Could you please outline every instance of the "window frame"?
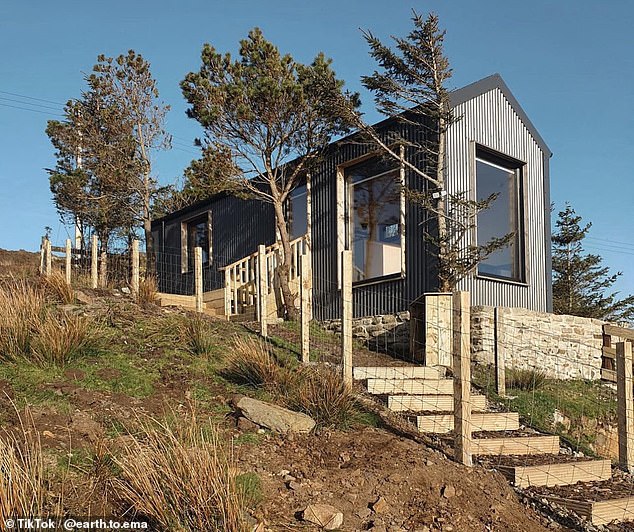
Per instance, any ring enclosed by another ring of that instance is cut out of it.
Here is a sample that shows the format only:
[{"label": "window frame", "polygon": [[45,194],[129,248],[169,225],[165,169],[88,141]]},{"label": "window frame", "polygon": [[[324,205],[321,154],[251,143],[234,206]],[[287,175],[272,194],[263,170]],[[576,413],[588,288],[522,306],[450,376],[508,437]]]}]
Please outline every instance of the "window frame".
[{"label": "window frame", "polygon": [[195,266],[189,267],[189,227],[196,222],[202,222],[206,223],[207,236],[208,240],[208,249],[207,260],[203,260],[203,267],[207,267],[211,266],[213,262],[212,251],[213,247],[212,242],[212,214],[210,210],[197,214],[181,221],[181,273],[192,273]]},{"label": "window frame", "polygon": [[[362,286],[388,282],[406,278],[406,236],[405,213],[405,167],[403,162],[394,165],[394,168],[370,176],[357,183],[352,183],[348,173],[356,166],[368,163],[381,158],[380,153],[373,152],[347,162],[337,167],[336,205],[337,217],[337,274],[338,288],[341,288],[341,252],[345,250],[352,250],[352,228],[354,223],[352,206],[353,202],[354,185],[398,171],[398,177],[393,181],[400,187],[399,198],[400,265],[400,271],[386,275],[354,281],[353,286]],[[404,158],[404,147],[397,146],[393,148],[400,151],[400,155]]]},{"label": "window frame", "polygon": [[[525,185],[526,166],[525,162],[478,143],[472,142],[471,158],[473,200],[478,201],[478,188],[477,163],[481,162],[495,168],[506,171],[515,173],[514,213],[516,220],[516,254],[518,277],[500,276],[480,271],[478,263],[475,272],[475,277],[480,279],[523,286],[527,286],[527,255],[526,244],[527,240],[526,233],[527,227],[525,201],[526,196]],[[474,242],[478,245],[478,229],[479,223],[477,215],[473,233]]]}]

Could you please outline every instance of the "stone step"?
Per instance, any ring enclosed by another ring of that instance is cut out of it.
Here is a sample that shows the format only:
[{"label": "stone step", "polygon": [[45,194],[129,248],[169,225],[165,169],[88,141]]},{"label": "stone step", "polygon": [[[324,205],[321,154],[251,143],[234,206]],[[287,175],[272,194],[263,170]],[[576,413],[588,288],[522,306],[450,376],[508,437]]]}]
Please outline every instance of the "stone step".
[{"label": "stone step", "polygon": [[398,394],[421,395],[453,395],[453,379],[367,379],[367,385],[368,392],[372,394]]},{"label": "stone step", "polygon": [[[472,431],[494,431],[519,430],[519,415],[515,412],[488,412],[486,413],[472,413],[471,418],[471,423]],[[440,434],[450,432],[454,429],[454,414],[432,414],[428,415],[417,416],[416,421],[419,432],[432,433]]]},{"label": "stone step", "polygon": [[[395,412],[421,412],[425,411],[436,412],[452,412],[454,407],[452,395],[391,395],[387,397],[387,405],[389,409]],[[471,395],[472,411],[484,411],[487,407],[485,395]]]},{"label": "stone step", "polygon": [[445,368],[426,366],[396,366],[392,367],[353,367],[353,378],[357,380],[374,379],[438,379],[444,376]]},{"label": "stone step", "polygon": [[527,436],[505,437],[483,438],[474,438],[472,441],[472,453],[475,455],[521,455],[544,454],[557,454],[559,451],[559,436],[543,436]]},{"label": "stone step", "polygon": [[608,480],[611,476],[611,460],[582,460],[543,464],[535,464],[524,466],[510,466],[500,465],[495,467],[500,471],[517,487],[525,488],[532,486],[545,486],[549,487],[574,484],[578,482],[591,482]]}]

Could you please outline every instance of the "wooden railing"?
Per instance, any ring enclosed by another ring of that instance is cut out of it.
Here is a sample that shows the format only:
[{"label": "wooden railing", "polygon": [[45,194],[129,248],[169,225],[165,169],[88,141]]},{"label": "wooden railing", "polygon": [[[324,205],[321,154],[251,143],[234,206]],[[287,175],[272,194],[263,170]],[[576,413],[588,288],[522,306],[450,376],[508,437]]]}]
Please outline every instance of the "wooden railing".
[{"label": "wooden railing", "polygon": [[[219,269],[224,271],[225,279],[224,289],[225,293],[225,313],[228,318],[233,315],[244,314],[250,308],[254,308],[257,304],[257,293],[258,287],[260,253],[257,251]],[[267,292],[272,294],[278,285],[276,278],[276,272],[282,250],[279,242],[265,248],[263,256],[266,265],[265,270]],[[307,250],[307,239],[305,235],[290,242],[291,252],[289,267],[289,281],[293,281],[299,278],[301,257]]]},{"label": "wooden railing", "polygon": [[616,337],[624,341],[634,342],[634,330],[614,325],[607,324],[603,326],[603,338],[602,359],[601,378],[607,381],[617,383],[616,366],[616,350],[612,336]]}]

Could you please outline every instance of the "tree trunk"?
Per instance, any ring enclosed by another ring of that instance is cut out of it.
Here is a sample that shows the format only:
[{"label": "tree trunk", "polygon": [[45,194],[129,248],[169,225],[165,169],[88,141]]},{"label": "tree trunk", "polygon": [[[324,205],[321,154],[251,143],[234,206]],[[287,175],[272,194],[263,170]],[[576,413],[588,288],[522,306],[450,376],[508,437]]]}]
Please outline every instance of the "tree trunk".
[{"label": "tree trunk", "polygon": [[108,271],[107,259],[107,255],[108,243],[109,235],[103,235],[100,237],[101,245],[101,249],[99,265],[99,286],[104,289],[107,285]]},{"label": "tree trunk", "polygon": [[146,250],[146,279],[155,276],[156,272],[156,257],[154,240],[151,228],[151,220],[148,212],[143,221],[144,225],[144,229]]},{"label": "tree trunk", "polygon": [[438,252],[440,288],[442,292],[452,292],[455,287],[451,280],[451,267],[449,263],[448,250],[447,226],[445,200],[444,194],[445,192],[445,157],[446,135],[446,121],[442,114],[439,119],[438,142],[438,150],[436,172],[436,179],[439,184],[439,197],[436,203],[436,208],[438,219],[438,226],[439,248]]},{"label": "tree trunk", "polygon": [[273,205],[275,213],[277,227],[279,232],[283,252],[281,262],[278,266],[278,273],[283,302],[288,320],[295,320],[298,314],[295,305],[295,298],[291,292],[289,283],[290,265],[291,254],[290,239],[288,232],[281,202],[275,201]]}]

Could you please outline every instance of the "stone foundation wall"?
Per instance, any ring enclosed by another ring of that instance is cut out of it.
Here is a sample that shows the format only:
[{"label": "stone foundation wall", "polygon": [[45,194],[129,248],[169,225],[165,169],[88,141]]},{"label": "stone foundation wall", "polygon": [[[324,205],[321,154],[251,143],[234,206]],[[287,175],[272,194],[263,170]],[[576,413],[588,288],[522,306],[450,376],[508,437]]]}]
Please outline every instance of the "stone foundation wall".
[{"label": "stone foundation wall", "polygon": [[[407,310],[394,315],[378,315],[370,317],[357,318],[353,319],[353,327],[352,331],[353,337],[366,343],[371,347],[390,353],[394,353],[400,355],[407,355],[409,351],[409,326],[410,314]],[[337,333],[341,333],[341,319],[327,320],[324,324],[326,329]]]},{"label": "stone foundation wall", "polygon": [[[602,349],[602,327],[605,323],[599,320],[565,315],[557,315],[518,308],[498,308],[497,347],[502,350],[507,368],[543,370],[550,377],[567,379],[578,378],[593,380],[600,378]],[[471,311],[472,358],[484,363],[494,363],[495,339],[494,307],[475,306]]]}]

